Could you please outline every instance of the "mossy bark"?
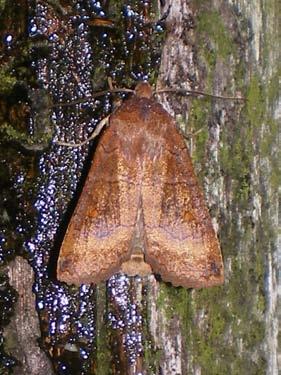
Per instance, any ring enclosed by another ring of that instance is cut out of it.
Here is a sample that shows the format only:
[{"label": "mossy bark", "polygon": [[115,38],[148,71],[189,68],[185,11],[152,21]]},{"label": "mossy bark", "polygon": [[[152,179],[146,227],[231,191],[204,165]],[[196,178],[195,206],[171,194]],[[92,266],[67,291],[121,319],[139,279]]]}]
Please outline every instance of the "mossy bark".
[{"label": "mossy bark", "polygon": [[278,138],[278,127],[280,123],[280,91],[276,84],[280,75],[280,29],[278,25],[278,13],[280,23],[280,5],[276,0],[262,3],[253,0],[249,2],[237,1],[234,7],[233,2],[210,1],[170,2],[171,6],[167,22],[169,30],[163,52],[159,87],[199,88],[209,93],[244,97],[246,101],[189,98],[167,95],[161,99],[170,112],[179,118],[181,127],[196,134],[190,138],[189,144],[198,173],[201,179],[212,216],[221,242],[226,274],[225,286],[195,291],[172,288],[163,284],[157,286],[156,298],[159,309],[154,310],[151,318],[162,326],[155,338],[155,347],[161,350],[157,373],[170,374],[174,371],[180,374],[278,374],[277,326],[278,316],[277,306],[278,270],[277,257],[277,197],[280,180]]}]

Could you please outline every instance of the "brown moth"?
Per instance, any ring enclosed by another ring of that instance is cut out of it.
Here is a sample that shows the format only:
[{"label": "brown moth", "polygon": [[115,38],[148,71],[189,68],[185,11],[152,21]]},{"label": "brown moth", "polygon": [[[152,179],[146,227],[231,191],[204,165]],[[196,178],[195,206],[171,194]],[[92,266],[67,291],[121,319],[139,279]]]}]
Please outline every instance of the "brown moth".
[{"label": "brown moth", "polygon": [[194,288],[208,287],[222,284],[224,279],[222,258],[220,248],[202,192],[195,175],[190,156],[183,137],[178,130],[172,117],[153,99],[150,85],[144,82],[137,85],[134,95],[123,103],[110,117],[110,125],[101,135],[86,182],[61,246],[57,270],[58,279],[70,284],[95,283],[106,280],[118,271],[131,275],[143,276],[152,273],[159,274],[164,281],[170,282],[175,286]]}]

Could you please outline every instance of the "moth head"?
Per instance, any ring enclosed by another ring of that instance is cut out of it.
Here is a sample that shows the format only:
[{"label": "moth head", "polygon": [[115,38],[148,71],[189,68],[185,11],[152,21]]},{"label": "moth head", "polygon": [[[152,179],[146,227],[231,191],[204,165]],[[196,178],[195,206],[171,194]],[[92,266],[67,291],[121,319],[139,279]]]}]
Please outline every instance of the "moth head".
[{"label": "moth head", "polygon": [[152,89],[149,83],[147,82],[139,82],[136,87],[135,90],[135,95],[138,97],[142,98],[146,98],[150,99],[152,96]]}]

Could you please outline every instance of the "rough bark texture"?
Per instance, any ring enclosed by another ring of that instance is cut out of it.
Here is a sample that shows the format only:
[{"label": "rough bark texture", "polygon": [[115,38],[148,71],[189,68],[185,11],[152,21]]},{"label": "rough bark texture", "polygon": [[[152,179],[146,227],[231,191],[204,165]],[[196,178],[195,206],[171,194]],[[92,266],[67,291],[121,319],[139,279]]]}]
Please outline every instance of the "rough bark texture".
[{"label": "rough bark texture", "polygon": [[280,121],[280,92],[276,83],[280,72],[280,29],[277,22],[280,17],[280,6],[277,1],[259,2],[253,0],[249,2],[195,1],[169,1],[166,7],[171,6],[167,20],[168,34],[162,57],[161,73],[158,83],[159,88],[166,87],[196,88],[212,93],[238,96],[242,93],[248,99],[242,106],[233,101],[203,100],[190,100],[177,96],[167,95],[161,99],[165,106],[189,132],[202,131],[190,139],[193,160],[197,162],[198,172],[202,179],[210,209],[217,222],[226,270],[226,282],[223,288],[190,292],[155,283],[152,289],[150,315],[150,329],[156,348],[161,350],[158,370],[163,374],[216,374],[237,373],[277,375],[278,371],[278,319],[277,208],[278,182],[278,125]]},{"label": "rough bark texture", "polygon": [[14,261],[10,262],[8,269],[9,280],[11,285],[18,293],[18,299],[13,318],[5,330],[4,335],[7,341],[6,348],[10,354],[14,356],[21,363],[13,369],[13,374],[18,375],[26,374],[33,375],[53,375],[53,370],[50,361],[38,345],[38,341],[41,335],[37,313],[35,309],[35,297],[32,291],[32,287],[34,279],[34,274],[30,265],[22,258],[16,257]]}]

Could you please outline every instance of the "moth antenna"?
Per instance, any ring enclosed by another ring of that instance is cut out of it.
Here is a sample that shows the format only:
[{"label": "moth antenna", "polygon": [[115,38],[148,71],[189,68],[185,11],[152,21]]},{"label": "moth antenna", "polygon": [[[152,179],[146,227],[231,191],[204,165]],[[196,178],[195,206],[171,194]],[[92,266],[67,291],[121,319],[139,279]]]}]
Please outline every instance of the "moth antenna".
[{"label": "moth antenna", "polygon": [[172,93],[174,93],[182,95],[203,96],[204,96],[222,100],[229,100],[246,101],[246,98],[242,97],[224,96],[220,95],[216,95],[197,90],[191,90],[172,88],[167,88],[165,89],[157,90],[152,94]]},{"label": "moth antenna", "polygon": [[68,106],[84,103],[94,98],[100,97],[105,95],[109,93],[123,93],[121,92],[129,93],[133,93],[136,91],[131,89],[125,88],[115,88],[117,89],[112,88],[112,89],[105,90],[94,93],[90,96],[86,98],[75,100],[74,100],[70,102],[59,102],[55,104],[52,105],[53,108]]}]

